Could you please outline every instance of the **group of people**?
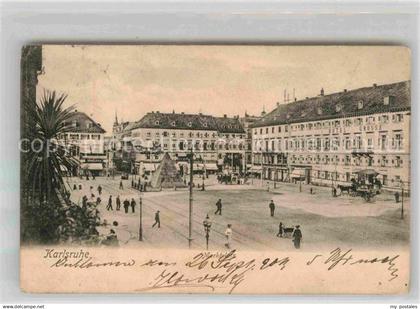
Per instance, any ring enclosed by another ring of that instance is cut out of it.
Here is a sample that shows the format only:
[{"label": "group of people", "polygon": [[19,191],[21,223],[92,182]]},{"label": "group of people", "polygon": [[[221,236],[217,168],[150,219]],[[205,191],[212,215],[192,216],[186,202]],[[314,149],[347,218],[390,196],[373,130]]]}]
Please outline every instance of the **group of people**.
[{"label": "group of people", "polygon": [[[136,202],[133,197],[130,202],[129,199],[125,198],[122,204],[123,204],[124,209],[125,213],[128,213],[129,211],[130,206],[133,214],[134,212],[135,214]],[[113,198],[110,194],[106,208],[106,210],[111,211],[113,211]],[[115,201],[116,207],[116,211],[119,211],[121,207],[121,200],[119,195],[118,194]]]},{"label": "group of people", "polygon": [[[284,228],[282,221],[279,224],[279,230],[276,236],[279,237],[284,237],[286,234],[291,232],[294,245],[296,249],[299,249],[302,238],[302,233],[300,229],[300,225],[296,225],[295,228]],[[228,224],[226,229],[225,234],[227,241],[225,245],[228,248],[230,248],[231,244],[232,233],[231,224]],[[216,203],[216,208],[215,215],[222,215],[222,200],[219,198]],[[272,199],[269,204],[270,216],[274,217],[276,207]],[[208,220],[208,215],[207,218]]]}]

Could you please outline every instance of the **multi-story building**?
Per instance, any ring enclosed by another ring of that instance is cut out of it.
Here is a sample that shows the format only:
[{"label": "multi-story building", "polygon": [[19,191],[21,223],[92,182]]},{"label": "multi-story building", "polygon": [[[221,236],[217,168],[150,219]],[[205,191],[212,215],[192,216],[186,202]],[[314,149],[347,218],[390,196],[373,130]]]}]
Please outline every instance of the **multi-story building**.
[{"label": "multi-story building", "polygon": [[84,113],[76,110],[70,119],[66,121],[65,125],[70,127],[70,130],[59,137],[61,143],[65,144],[75,158],[79,160],[78,170],[70,171],[74,174],[79,173],[97,175],[103,174],[106,163],[106,156],[104,148],[104,135],[105,131],[101,126],[101,125]]},{"label": "multi-story building", "polygon": [[149,112],[131,127],[130,143],[135,151],[135,165],[137,173],[151,172],[155,170],[164,153],[168,153],[172,159],[177,161],[182,173],[188,169],[187,156],[192,147],[195,153],[196,161],[194,169],[205,171],[209,173],[221,170],[226,164],[235,171],[241,168],[244,152],[244,144],[245,133],[238,117],[232,118],[226,117],[216,117],[200,114],[171,113]]},{"label": "multi-story building", "polygon": [[253,165],[262,168],[262,178],[281,181],[291,181],[295,178],[305,179],[309,183],[327,184],[348,182],[363,170],[372,170],[371,176],[378,172],[378,178],[384,186],[395,187],[408,184],[410,180],[409,168],[410,164],[410,81],[368,87],[326,95],[322,89],[319,96],[281,105],[252,125],[253,149]]},{"label": "multi-story building", "polygon": [[245,160],[244,166],[246,166],[249,171],[252,167],[252,129],[251,125],[257,121],[261,119],[261,118],[265,113],[263,112],[261,116],[256,116],[248,115],[246,112],[244,116],[245,117],[241,117],[240,120],[245,132],[245,149],[244,162]]}]

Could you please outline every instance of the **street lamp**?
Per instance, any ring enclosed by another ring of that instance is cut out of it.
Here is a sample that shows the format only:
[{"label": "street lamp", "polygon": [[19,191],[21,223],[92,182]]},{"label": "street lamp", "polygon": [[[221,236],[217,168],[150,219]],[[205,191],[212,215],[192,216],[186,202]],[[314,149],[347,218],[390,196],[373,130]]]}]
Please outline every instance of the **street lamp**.
[{"label": "street lamp", "polygon": [[401,219],[404,219],[404,185],[402,179],[401,182]]},{"label": "street lamp", "polygon": [[206,250],[208,250],[209,239],[209,235],[212,223],[208,215],[207,214],[205,221],[204,219],[203,224],[206,235],[205,234],[206,240]]},{"label": "street lamp", "polygon": [[192,238],[192,223],[193,203],[193,166],[194,156],[193,149],[193,145],[191,145],[190,153],[187,155],[189,159],[190,166],[189,170],[190,174],[189,189],[189,235],[188,240],[189,248],[191,248]]},{"label": "street lamp", "polygon": [[140,192],[139,205],[139,241],[143,241],[143,235],[142,218],[142,192]]}]

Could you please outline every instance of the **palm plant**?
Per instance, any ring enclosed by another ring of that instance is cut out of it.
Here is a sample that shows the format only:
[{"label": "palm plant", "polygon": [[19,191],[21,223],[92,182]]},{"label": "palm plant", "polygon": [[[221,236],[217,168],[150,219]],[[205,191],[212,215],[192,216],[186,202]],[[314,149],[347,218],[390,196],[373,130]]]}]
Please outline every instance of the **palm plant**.
[{"label": "palm plant", "polygon": [[25,168],[23,177],[25,177],[26,189],[27,198],[30,216],[29,220],[41,220],[43,224],[42,230],[50,236],[40,238],[51,238],[54,232],[54,218],[58,213],[58,208],[61,206],[58,202],[58,195],[66,191],[60,167],[65,166],[69,171],[77,164],[76,160],[68,155],[66,147],[58,142],[58,137],[62,134],[68,132],[70,128],[68,120],[73,116],[73,107],[64,108],[63,105],[67,97],[65,94],[58,94],[54,91],[44,91],[38,103],[34,102],[25,103],[25,111],[27,115],[27,120],[25,124],[26,137],[30,142],[31,146],[23,158]]}]

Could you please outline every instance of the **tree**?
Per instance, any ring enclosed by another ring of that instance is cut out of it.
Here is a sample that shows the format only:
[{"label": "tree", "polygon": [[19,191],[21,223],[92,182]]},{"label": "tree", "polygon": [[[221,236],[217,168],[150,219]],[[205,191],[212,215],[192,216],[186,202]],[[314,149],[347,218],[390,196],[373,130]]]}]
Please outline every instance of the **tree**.
[{"label": "tree", "polygon": [[30,141],[23,157],[25,169],[22,175],[25,179],[26,209],[25,225],[31,226],[30,233],[36,235],[29,235],[42,241],[51,241],[54,237],[56,229],[59,223],[58,217],[60,213],[59,208],[63,204],[59,202],[61,193],[65,198],[67,192],[63,180],[61,169],[63,165],[67,170],[71,170],[78,162],[69,155],[65,145],[58,143],[58,137],[62,134],[68,132],[70,128],[69,120],[73,115],[73,106],[64,109],[63,105],[67,97],[65,94],[58,94],[54,91],[45,91],[38,102],[25,102],[24,107],[28,117],[25,126],[27,126],[24,131],[28,135],[23,137]]}]

